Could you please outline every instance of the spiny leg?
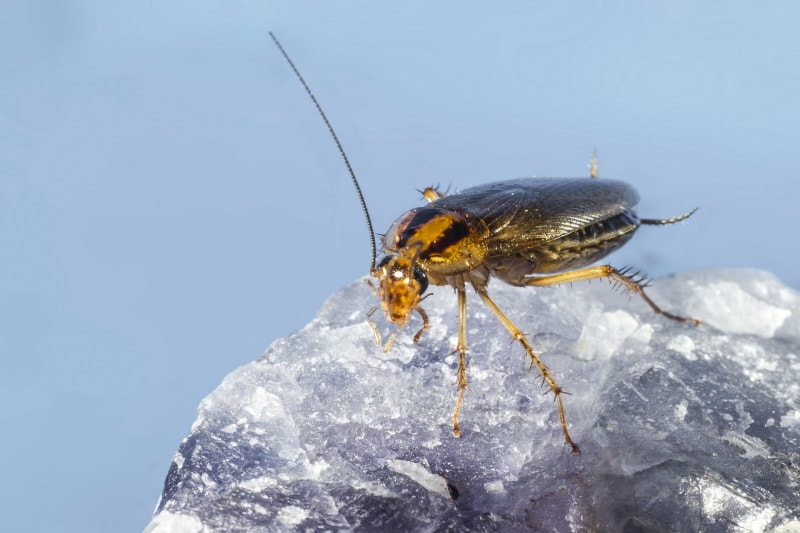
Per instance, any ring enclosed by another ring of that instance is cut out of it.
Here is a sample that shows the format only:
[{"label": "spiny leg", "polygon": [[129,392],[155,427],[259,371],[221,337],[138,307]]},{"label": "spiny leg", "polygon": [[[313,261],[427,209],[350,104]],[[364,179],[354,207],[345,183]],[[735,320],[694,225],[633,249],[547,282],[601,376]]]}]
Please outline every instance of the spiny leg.
[{"label": "spiny leg", "polygon": [[453,414],[453,437],[461,437],[461,432],[458,419],[462,404],[465,391],[467,387],[466,368],[466,355],[467,351],[466,332],[466,293],[464,285],[457,288],[459,312],[459,330],[458,343],[454,352],[458,352],[459,356],[457,375],[458,394],[455,407]]},{"label": "spiny leg", "polygon": [[658,314],[679,322],[690,323],[698,326],[702,324],[700,320],[676,315],[663,310],[648,297],[641,283],[632,276],[609,265],[602,265],[584,269],[546,276],[525,278],[525,284],[531,286],[544,286],[602,278],[610,278],[622,284],[628,289],[638,295]]},{"label": "spiny leg", "polygon": [[567,428],[566,419],[561,396],[564,392],[552,377],[550,371],[538,356],[522,331],[504,314],[490,297],[484,288],[476,288],[477,292],[484,302],[496,315],[501,322],[511,334],[514,339],[520,342],[534,365],[537,367],[548,386],[550,391],[554,393],[559,415],[559,419],[566,444],[570,446],[573,453],[580,454],[580,450],[578,446],[572,439]]}]

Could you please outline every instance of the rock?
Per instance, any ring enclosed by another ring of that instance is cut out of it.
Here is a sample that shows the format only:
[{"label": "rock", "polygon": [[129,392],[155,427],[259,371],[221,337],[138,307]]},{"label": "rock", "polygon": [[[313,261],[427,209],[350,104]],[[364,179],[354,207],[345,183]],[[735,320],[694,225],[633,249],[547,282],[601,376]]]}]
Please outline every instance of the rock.
[{"label": "rock", "polygon": [[[654,314],[640,298],[612,291],[605,283],[531,289],[514,288],[495,281],[489,288],[497,304],[524,330],[563,388],[568,425],[583,454],[574,456],[564,444],[552,395],[546,394],[526,355],[473,293],[468,293],[469,386],[461,415],[462,438],[451,437],[451,416],[455,398],[457,315],[455,296],[449,288],[436,288],[423,304],[432,326],[416,346],[411,339],[421,323],[410,322],[387,354],[377,347],[364,315],[377,302],[368,285],[359,280],[331,297],[302,331],[273,343],[262,358],[231,373],[200,405],[198,418],[174,457],[155,516],[145,532],[330,530],[439,531],[795,531],[800,529],[800,295],[766,272],[749,271],[701,271],[660,280],[647,291],[665,309],[704,320],[702,327],[677,323]],[[380,331],[390,333],[393,327],[379,316]]]}]

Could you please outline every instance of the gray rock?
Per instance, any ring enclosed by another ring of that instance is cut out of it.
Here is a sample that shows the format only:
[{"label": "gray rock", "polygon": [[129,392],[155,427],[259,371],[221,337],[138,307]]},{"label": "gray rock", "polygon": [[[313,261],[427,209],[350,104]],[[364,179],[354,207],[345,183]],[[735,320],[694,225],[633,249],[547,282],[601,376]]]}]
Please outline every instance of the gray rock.
[{"label": "gray rock", "polygon": [[[302,331],[273,343],[262,358],[231,373],[200,405],[198,419],[176,453],[154,518],[146,532],[191,531],[379,530],[388,531],[795,531],[800,530],[800,295],[762,271],[707,271],[661,279],[647,291],[665,309],[704,320],[699,328],[658,317],[637,297],[614,292],[604,283],[520,290],[494,281],[489,290],[501,307],[526,333],[569,395],[564,397],[568,424],[583,453],[573,456],[563,441],[554,404],[522,350],[472,292],[468,296],[469,387],[461,416],[462,438],[452,438],[450,420],[455,397],[457,314],[455,296],[449,288],[436,288],[424,304],[432,325],[417,346],[410,340],[420,323],[410,323],[388,354],[378,349],[364,315],[377,302],[368,285],[359,280],[331,297]],[[384,333],[392,330],[382,317],[378,323]]]}]

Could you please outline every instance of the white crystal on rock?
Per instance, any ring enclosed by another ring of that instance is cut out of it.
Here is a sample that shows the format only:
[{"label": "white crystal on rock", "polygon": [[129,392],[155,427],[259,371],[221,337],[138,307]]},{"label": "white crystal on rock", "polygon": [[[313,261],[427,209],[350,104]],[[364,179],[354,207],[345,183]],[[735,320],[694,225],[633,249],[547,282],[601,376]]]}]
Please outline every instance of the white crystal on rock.
[{"label": "white crystal on rock", "polygon": [[[377,302],[370,288],[360,280],[332,296],[304,330],[273,343],[262,358],[231,373],[200,405],[198,418],[176,454],[149,532],[286,530],[571,531],[794,531],[800,526],[800,295],[762,271],[707,271],[658,280],[648,293],[667,310],[704,320],[702,328],[677,323],[654,314],[638,297],[613,292],[605,283],[531,289],[514,288],[495,281],[489,288],[499,306],[523,329],[569,395],[563,397],[570,431],[584,453],[572,456],[564,443],[552,395],[546,395],[524,352],[474,294],[468,294],[469,385],[461,415],[462,438],[451,438],[451,415],[456,394],[454,354],[458,321],[455,296],[449,288],[435,288],[423,304],[432,326],[417,346],[410,341],[420,323],[411,322],[388,354],[378,349],[363,314]],[[381,331],[390,332],[392,326],[381,320]]]}]

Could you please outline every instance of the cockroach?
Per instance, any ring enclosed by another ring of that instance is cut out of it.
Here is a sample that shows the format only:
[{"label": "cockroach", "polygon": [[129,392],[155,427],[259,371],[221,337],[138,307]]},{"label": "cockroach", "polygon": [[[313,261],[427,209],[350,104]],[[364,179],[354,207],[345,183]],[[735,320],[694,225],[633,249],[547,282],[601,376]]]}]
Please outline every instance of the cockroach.
[{"label": "cockroach", "polygon": [[[457,293],[459,316],[457,384],[458,392],[452,419],[453,436],[460,437],[459,415],[467,385],[466,288],[469,284],[516,341],[520,343],[554,396],[564,440],[574,454],[581,451],[569,434],[562,397],[565,392],[557,383],[524,334],[501,310],[486,290],[492,276],[517,287],[553,285],[600,278],[608,279],[638,295],[657,313],[675,321],[699,325],[699,320],[679,316],[663,310],[646,295],[644,280],[627,269],[618,269],[610,265],[590,266],[630,240],[640,225],[664,225],[683,221],[696,211],[665,219],[639,218],[634,209],[639,199],[637,191],[626,182],[597,178],[596,157],[592,162],[590,178],[531,178],[492,182],[449,195],[430,187],[421,191],[428,204],[403,213],[382,237],[383,256],[378,262],[375,235],[367,206],[357,179],[341,144],[319,103],[294,64],[274,35],[269,33],[316,107],[335,142],[349,172],[366,219],[371,245],[370,275],[376,280],[373,287],[381,302],[366,313],[377,343],[389,352],[396,337],[415,312],[422,318],[422,326],[412,338],[417,343],[429,326],[429,318],[420,304],[429,285],[450,285]],[[378,327],[370,318],[379,309],[396,327],[384,344]]]}]

